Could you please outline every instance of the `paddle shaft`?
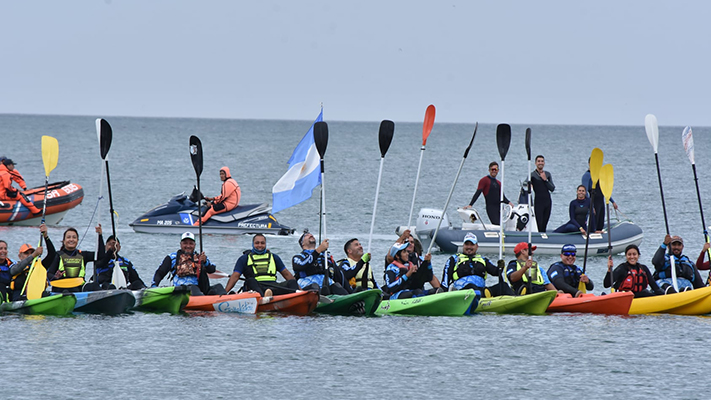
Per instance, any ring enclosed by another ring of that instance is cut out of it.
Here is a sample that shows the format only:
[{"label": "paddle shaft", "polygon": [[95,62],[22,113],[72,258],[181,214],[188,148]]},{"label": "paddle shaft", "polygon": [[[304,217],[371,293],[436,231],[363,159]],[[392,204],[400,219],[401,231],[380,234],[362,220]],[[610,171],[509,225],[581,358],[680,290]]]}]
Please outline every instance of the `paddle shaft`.
[{"label": "paddle shaft", "polygon": [[421,146],[421,151],[418,166],[415,185],[411,205],[411,207],[408,220],[407,229],[409,229],[411,225],[411,222],[414,209],[416,195],[418,186],[421,169],[422,162],[425,149],[425,145]]},{"label": "paddle shaft", "polygon": [[[324,239],[328,239],[326,227],[326,221],[325,180],[325,176],[324,161],[322,157],[320,161],[321,169],[321,190],[322,194],[321,201],[322,212],[321,217],[323,229],[323,235]],[[325,296],[330,294],[329,275],[329,264],[330,254],[328,249],[326,249],[323,255],[324,259],[324,277],[322,287],[322,292]]]},{"label": "paddle shaft", "polygon": [[[202,215],[201,208],[202,199],[200,198],[198,200],[198,216],[199,238],[199,248],[201,254],[203,252],[202,231]],[[198,173],[197,178],[197,187],[199,195],[201,197],[202,195],[200,183],[200,176]]]},{"label": "paddle shaft", "polygon": [[[527,190],[527,198],[528,202],[529,218],[527,223],[528,227],[528,259],[532,261],[532,233],[533,213],[531,189],[532,189],[532,181],[531,177],[532,173],[531,168],[531,151],[530,147],[531,131],[529,127],[526,133],[526,147],[528,158],[528,170],[529,174],[528,179],[529,182]],[[531,294],[532,290],[531,273],[529,268],[527,271],[528,284],[527,282],[527,293]]]},{"label": "paddle shaft", "polygon": [[108,158],[106,161],[105,159],[105,164],[107,183],[109,199],[110,210],[112,227],[112,233],[115,238],[116,236],[116,232],[114,215],[114,211],[112,199],[111,181],[110,177],[109,166]]},{"label": "paddle shaft", "polygon": [[[366,253],[370,253],[371,246],[376,214],[378,200],[380,187],[383,168],[384,162],[384,157],[381,157],[378,178],[377,182],[376,189],[374,204],[370,229],[368,244]],[[408,225],[409,228],[409,222]]]},{"label": "paddle shaft", "polygon": [[[696,168],[694,163],[692,163],[692,167],[696,189],[697,196],[699,207],[702,224],[703,231],[705,240],[705,242],[709,243],[709,235],[706,227],[702,204],[699,187],[698,182],[698,178]],[[709,257],[711,263],[711,248],[707,250]]]},{"label": "paddle shaft", "polygon": [[586,239],[584,252],[583,267],[583,274],[587,273],[586,272],[586,264],[588,252],[589,240],[592,228],[593,220],[593,214],[595,209],[594,207],[595,203],[594,200],[596,192],[596,184],[593,180],[592,187],[590,194],[590,208],[588,216],[588,223],[586,235]]},{"label": "paddle shaft", "polygon": [[[658,178],[658,180],[663,211],[666,233],[668,236],[670,233],[666,209],[660,168],[658,154],[655,150],[655,160]],[[671,269],[672,281],[674,289],[678,292],[678,287],[674,257],[670,245],[668,248]]]}]

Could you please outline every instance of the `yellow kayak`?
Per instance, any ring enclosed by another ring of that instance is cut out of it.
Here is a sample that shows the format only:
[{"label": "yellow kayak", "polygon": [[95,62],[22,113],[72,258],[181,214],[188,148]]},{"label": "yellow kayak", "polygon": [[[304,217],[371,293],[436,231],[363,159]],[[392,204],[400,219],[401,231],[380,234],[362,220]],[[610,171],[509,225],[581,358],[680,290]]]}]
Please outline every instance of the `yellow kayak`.
[{"label": "yellow kayak", "polygon": [[711,313],[711,286],[679,293],[641,298],[635,298],[632,302],[629,312],[630,315],[635,314],[643,314],[662,313],[682,315],[699,315]]}]

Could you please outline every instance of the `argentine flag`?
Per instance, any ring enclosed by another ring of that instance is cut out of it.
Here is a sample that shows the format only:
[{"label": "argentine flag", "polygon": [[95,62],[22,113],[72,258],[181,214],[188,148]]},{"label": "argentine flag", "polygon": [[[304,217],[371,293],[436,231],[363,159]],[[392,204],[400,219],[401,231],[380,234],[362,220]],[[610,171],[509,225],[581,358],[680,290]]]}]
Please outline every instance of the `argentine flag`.
[{"label": "argentine flag", "polygon": [[320,158],[315,144],[313,132],[315,123],[323,120],[323,108],[309,130],[304,136],[297,146],[288,162],[289,166],[288,170],[273,187],[273,201],[272,212],[274,213],[290,207],[302,202],[310,198],[312,194],[312,190],[321,183],[320,166]]}]

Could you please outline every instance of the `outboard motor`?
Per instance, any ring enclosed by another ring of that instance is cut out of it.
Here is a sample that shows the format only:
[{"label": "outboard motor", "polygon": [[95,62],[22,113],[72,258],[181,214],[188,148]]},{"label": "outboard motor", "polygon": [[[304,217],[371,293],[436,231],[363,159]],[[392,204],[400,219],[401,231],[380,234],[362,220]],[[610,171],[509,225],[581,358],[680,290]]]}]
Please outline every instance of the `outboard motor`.
[{"label": "outboard motor", "polygon": [[535,217],[531,217],[529,208],[528,204],[517,204],[511,211],[507,219],[505,226],[505,230],[516,231],[523,231],[527,230],[529,222],[533,223],[532,228],[533,233],[538,231],[537,226],[535,221]]},{"label": "outboard motor", "polygon": [[416,234],[418,239],[426,250],[428,248],[431,240],[431,236],[434,232],[440,219],[443,219],[439,230],[447,229],[451,229],[451,225],[446,214],[443,215],[442,210],[426,208],[424,208],[419,211],[416,223]]}]

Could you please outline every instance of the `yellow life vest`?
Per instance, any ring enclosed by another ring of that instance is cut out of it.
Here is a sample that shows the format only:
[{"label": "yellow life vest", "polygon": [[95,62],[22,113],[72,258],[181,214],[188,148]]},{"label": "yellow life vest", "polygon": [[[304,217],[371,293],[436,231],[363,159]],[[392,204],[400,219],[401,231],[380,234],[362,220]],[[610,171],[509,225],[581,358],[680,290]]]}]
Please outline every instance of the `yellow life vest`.
[{"label": "yellow life vest", "polygon": [[[478,269],[475,274],[475,268],[472,264],[476,263],[480,263],[483,268],[479,268],[483,270],[483,277],[485,280],[487,275],[485,267],[486,263],[481,255],[476,254],[473,258],[461,253],[457,255],[458,259],[457,263],[454,267],[452,273],[452,280],[455,281],[465,276],[474,275],[478,275],[482,276]],[[460,268],[466,264],[469,268],[469,272],[461,271],[462,273],[460,275]]]},{"label": "yellow life vest", "polygon": [[76,277],[85,278],[85,267],[83,255],[78,251],[75,256],[69,256],[68,254],[64,253],[60,255],[59,267],[58,270],[64,273],[64,278],[78,278]]},{"label": "yellow life vest", "polygon": [[254,278],[258,281],[276,281],[276,274],[277,270],[275,261],[273,255],[267,250],[265,254],[255,254],[251,252],[248,254],[247,267],[251,268],[254,274]]},{"label": "yellow life vest", "polygon": [[[540,273],[540,270],[536,261],[532,261],[532,265],[527,272],[530,272],[531,278],[531,283],[537,285],[544,285],[544,281],[543,277]],[[523,268],[526,264],[527,260],[522,261],[517,259],[516,262],[516,269],[517,271]],[[528,283],[528,276],[527,278],[528,273],[524,273],[522,276],[522,282]]]}]

